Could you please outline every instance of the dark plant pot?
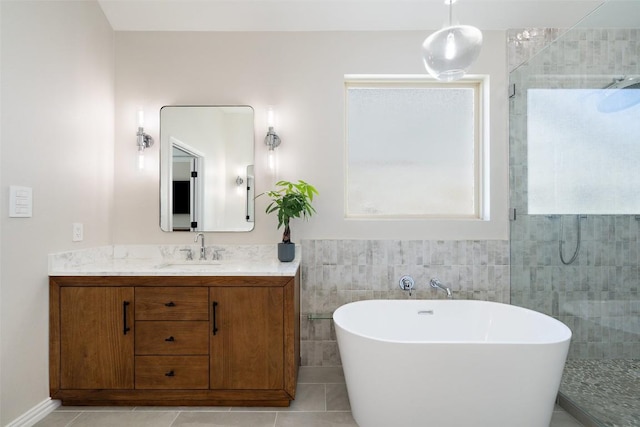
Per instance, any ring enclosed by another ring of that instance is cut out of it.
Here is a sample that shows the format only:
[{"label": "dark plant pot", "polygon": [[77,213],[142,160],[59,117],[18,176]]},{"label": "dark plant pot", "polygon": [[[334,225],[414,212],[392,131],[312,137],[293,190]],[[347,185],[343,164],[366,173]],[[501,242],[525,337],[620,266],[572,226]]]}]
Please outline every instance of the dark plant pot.
[{"label": "dark plant pot", "polygon": [[294,260],[295,256],[295,243],[278,243],[278,259],[282,262],[290,262]]}]

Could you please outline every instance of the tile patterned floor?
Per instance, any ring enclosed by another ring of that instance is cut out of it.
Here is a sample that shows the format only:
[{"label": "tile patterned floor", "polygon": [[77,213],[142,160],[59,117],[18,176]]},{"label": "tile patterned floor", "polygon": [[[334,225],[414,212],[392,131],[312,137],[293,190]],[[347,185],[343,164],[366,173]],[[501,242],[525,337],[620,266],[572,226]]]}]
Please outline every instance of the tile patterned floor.
[{"label": "tile patterned floor", "polygon": [[598,420],[602,426],[611,427],[640,427],[640,359],[618,359],[616,360],[567,360],[560,390],[565,396]]},{"label": "tile patterned floor", "polygon": [[[342,368],[318,367],[301,367],[300,372],[296,400],[287,408],[190,407],[61,407],[36,424],[37,427],[269,427],[358,427],[352,418]],[[563,410],[557,406],[550,427],[579,427],[582,425]],[[518,423],[515,419],[513,425],[504,427],[517,427]]]}]

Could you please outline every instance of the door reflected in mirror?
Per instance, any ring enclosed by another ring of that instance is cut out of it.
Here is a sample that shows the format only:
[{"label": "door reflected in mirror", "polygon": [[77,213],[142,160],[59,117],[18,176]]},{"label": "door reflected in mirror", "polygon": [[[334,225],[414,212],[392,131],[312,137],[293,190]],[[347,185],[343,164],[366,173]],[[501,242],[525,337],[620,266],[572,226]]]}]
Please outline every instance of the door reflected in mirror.
[{"label": "door reflected in mirror", "polygon": [[251,231],[254,226],[254,111],[250,106],[164,106],[160,112],[160,153],[161,157],[160,178],[160,223],[162,231],[203,231],[207,232],[224,231]]}]

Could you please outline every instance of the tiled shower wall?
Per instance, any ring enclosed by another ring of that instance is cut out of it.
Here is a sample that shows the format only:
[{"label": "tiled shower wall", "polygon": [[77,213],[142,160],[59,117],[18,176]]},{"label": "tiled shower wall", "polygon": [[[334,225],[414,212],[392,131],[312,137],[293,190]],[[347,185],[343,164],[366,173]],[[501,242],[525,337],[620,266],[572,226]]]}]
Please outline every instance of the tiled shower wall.
[{"label": "tiled shower wall", "polygon": [[[511,223],[511,279],[512,303],[550,314],[567,324],[574,331],[569,357],[582,359],[621,358],[638,358],[640,354],[640,309],[639,286],[640,222],[635,216],[609,215],[594,215],[582,220],[582,245],[576,262],[568,266],[563,265],[559,258],[560,221],[564,224],[565,241],[564,256],[570,259],[576,242],[575,216],[527,216],[527,88],[601,88],[612,82],[612,78],[628,75],[640,75],[640,29],[573,29],[535,57],[525,57],[539,50],[540,39],[531,41],[536,47],[528,49],[526,43],[510,44],[509,67],[513,69],[524,61],[529,61],[510,74],[510,81],[516,84],[516,96],[510,100],[510,205],[517,210],[517,220]],[[560,31],[546,31],[539,34],[556,36]],[[512,41],[517,31],[512,29],[508,35]]]},{"label": "tiled shower wall", "polygon": [[[452,289],[455,298],[509,302],[509,241],[436,241],[418,240],[414,241],[368,240],[302,240],[301,285],[301,346],[302,366],[341,366],[331,314],[338,307],[349,302],[368,299],[404,299],[408,298],[429,299],[445,298],[444,291],[437,292],[428,285],[430,278],[436,277]],[[411,275],[415,281],[415,291],[411,297],[399,288],[399,279],[404,275]]]}]

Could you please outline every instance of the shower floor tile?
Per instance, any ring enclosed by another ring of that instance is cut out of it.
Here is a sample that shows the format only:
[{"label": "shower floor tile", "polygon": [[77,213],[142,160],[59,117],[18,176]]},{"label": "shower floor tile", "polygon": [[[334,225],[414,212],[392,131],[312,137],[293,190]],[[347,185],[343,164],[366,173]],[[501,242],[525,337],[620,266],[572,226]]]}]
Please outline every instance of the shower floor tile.
[{"label": "shower floor tile", "polygon": [[640,360],[619,360],[568,360],[566,364],[560,390],[562,394],[599,421],[602,426],[611,427],[640,427]]}]

